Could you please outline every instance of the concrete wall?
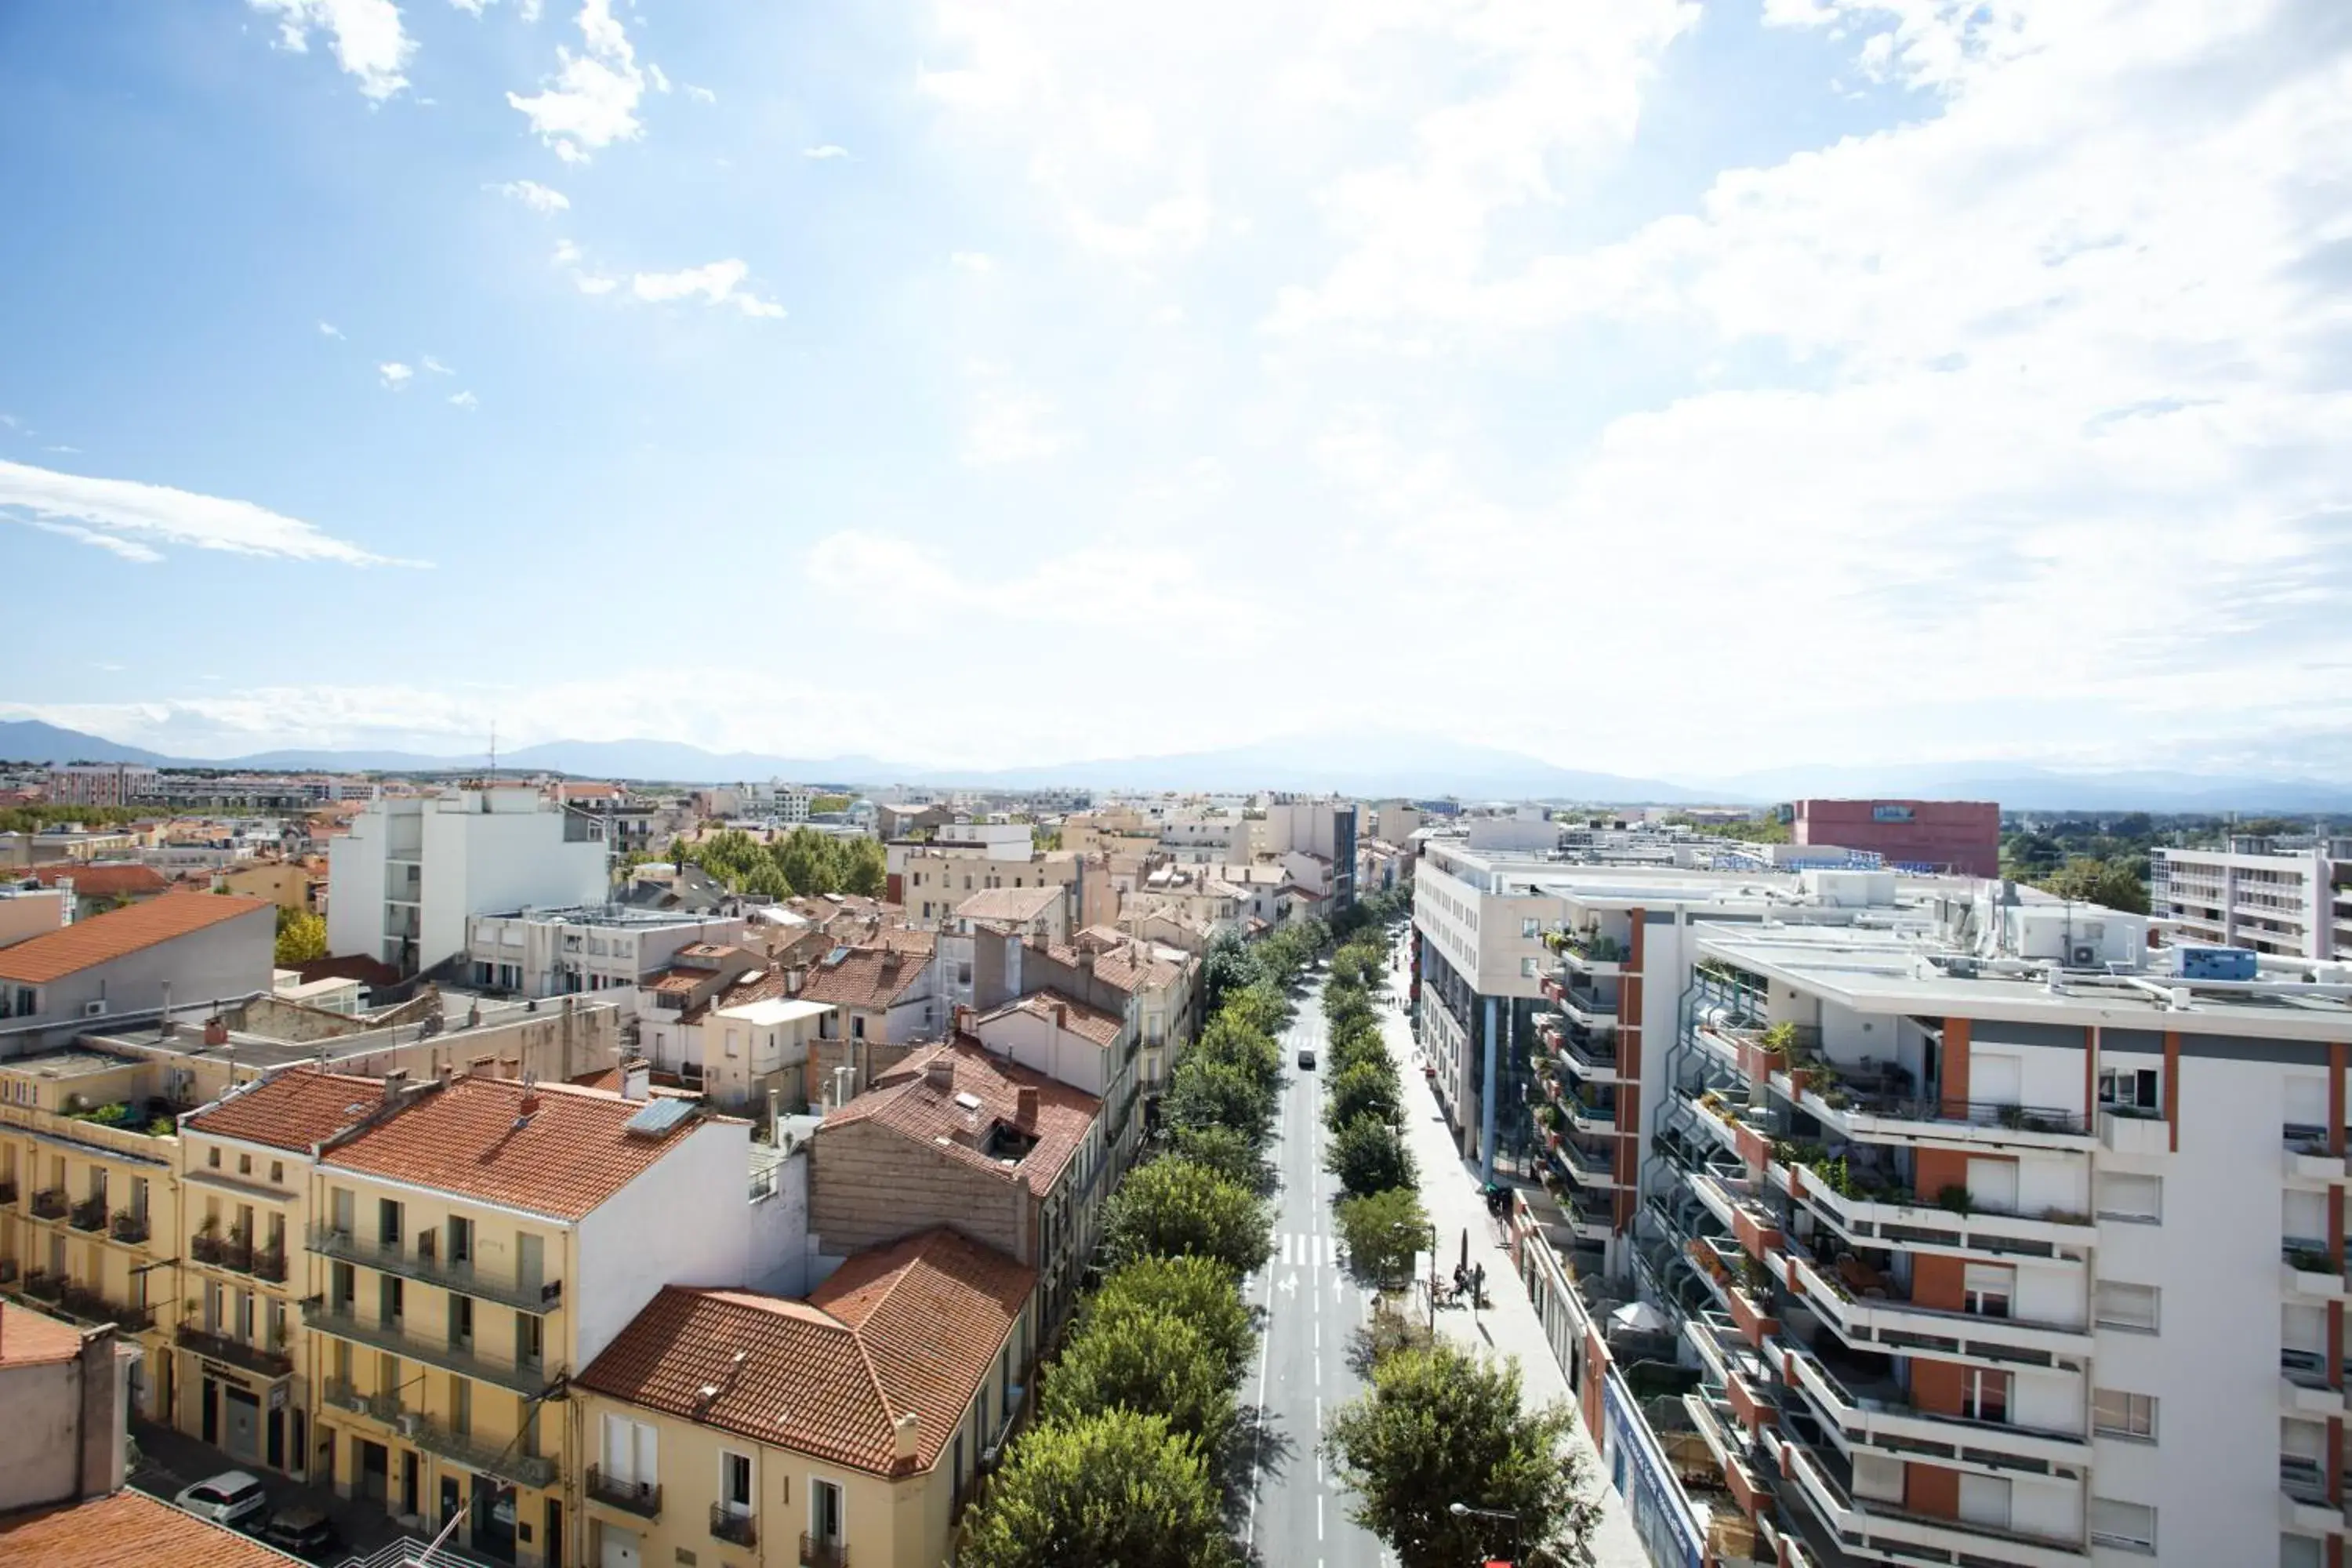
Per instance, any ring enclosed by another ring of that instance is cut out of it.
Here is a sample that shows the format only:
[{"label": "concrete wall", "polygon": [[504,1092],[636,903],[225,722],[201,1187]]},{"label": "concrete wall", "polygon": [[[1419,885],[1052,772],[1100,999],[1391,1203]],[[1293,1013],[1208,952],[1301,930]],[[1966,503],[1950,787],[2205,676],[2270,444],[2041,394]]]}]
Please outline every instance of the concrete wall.
[{"label": "concrete wall", "polygon": [[103,1001],[106,1012],[116,1014],[162,1006],[165,984],[170,984],[176,1016],[179,1005],[271,991],[274,964],[276,911],[267,905],[227,921],[123,955],[40,986],[42,1020],[79,1018],[88,1004]]},{"label": "concrete wall", "polygon": [[909,1139],[866,1121],[821,1127],[813,1146],[809,1220],[814,1247],[835,1258],[943,1223],[1034,1268],[1037,1263],[1027,1196],[1011,1183],[931,1153]]},{"label": "concrete wall", "polygon": [[773,1190],[753,1196],[750,1204],[747,1237],[746,1283],[753,1289],[776,1295],[799,1296],[810,1289],[810,1158],[804,1150],[788,1158],[776,1169]]},{"label": "concrete wall", "polygon": [[8,1419],[0,1423],[0,1512],[72,1499],[76,1494],[79,1453],[82,1368],[79,1361],[64,1361],[0,1371],[0,1407],[8,1411]]},{"label": "concrete wall", "polygon": [[665,1285],[727,1286],[743,1284],[751,1275],[751,1226],[747,1217],[750,1128],[741,1121],[705,1120],[641,1174],[580,1222],[577,1228],[578,1278],[566,1290],[575,1322],[574,1370],[586,1366]]}]

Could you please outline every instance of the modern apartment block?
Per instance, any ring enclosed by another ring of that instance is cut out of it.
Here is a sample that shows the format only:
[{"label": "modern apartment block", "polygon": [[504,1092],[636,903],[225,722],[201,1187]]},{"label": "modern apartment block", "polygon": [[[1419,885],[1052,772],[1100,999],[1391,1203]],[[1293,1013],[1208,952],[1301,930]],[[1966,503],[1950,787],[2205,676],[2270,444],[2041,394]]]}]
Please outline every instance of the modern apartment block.
[{"label": "modern apartment block", "polygon": [[2352,954],[2352,837],[2334,837],[2296,848],[2260,836],[2239,836],[2221,849],[2155,848],[2151,856],[2151,908],[2159,929],[2177,942],[2247,948],[2259,953],[2318,960]]},{"label": "modern apartment block", "polygon": [[1333,909],[1348,908],[1356,899],[1358,807],[1350,802],[1276,797],[1267,807],[1259,827],[1257,849],[1278,859],[1292,850],[1314,856],[1329,866],[1329,886],[1316,890],[1328,895]]},{"label": "modern apartment block", "polygon": [[[1654,966],[1660,927],[1646,921],[1624,956],[1648,983],[1677,985],[1671,1032],[1645,1026],[1641,1078],[1666,1088],[1640,1155],[1630,1261],[1523,1202],[1514,1225],[1517,1252],[1615,1480],[1659,1563],[2102,1564],[2115,1563],[2340,1564],[2345,1527],[2347,1074],[2352,1068],[2352,973],[2280,964],[2252,983],[2182,978],[2144,967],[2146,921],[2088,906],[2029,900],[1988,883],[1814,923],[1779,918],[1689,921],[1686,979]],[[1588,970],[1601,934],[1568,933]]]},{"label": "modern apartment block", "polygon": [[609,885],[608,847],[596,819],[548,801],[532,789],[449,790],[435,796],[379,799],[352,818],[350,832],[329,842],[328,938],[332,954],[374,957],[407,975],[467,953],[468,916],[529,907],[570,908],[603,901]]},{"label": "modern apartment block", "polygon": [[699,943],[727,945],[738,942],[745,931],[741,917],[685,914],[600,904],[565,909],[525,909],[468,917],[466,949],[471,984],[533,998],[614,989],[633,989],[662,971],[680,950]]},{"label": "modern apartment block", "polygon": [[2000,807],[1992,802],[1806,799],[1790,806],[1791,838],[1797,846],[1824,846],[1878,854],[1887,865],[1898,869],[1981,878],[2000,877]]},{"label": "modern apartment block", "polygon": [[78,763],[50,767],[45,790],[47,801],[53,804],[97,807],[122,807],[153,794],[162,774],[153,766],[128,763]]}]

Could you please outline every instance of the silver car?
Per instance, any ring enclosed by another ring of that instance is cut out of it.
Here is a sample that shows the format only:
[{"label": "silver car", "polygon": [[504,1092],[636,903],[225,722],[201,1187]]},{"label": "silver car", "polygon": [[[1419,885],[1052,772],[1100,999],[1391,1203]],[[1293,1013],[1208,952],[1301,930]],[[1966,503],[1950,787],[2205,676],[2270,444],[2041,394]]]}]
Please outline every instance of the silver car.
[{"label": "silver car", "polygon": [[240,1527],[257,1522],[268,1507],[268,1498],[259,1479],[248,1472],[229,1470],[182,1489],[173,1500],[177,1507],[218,1524]]}]

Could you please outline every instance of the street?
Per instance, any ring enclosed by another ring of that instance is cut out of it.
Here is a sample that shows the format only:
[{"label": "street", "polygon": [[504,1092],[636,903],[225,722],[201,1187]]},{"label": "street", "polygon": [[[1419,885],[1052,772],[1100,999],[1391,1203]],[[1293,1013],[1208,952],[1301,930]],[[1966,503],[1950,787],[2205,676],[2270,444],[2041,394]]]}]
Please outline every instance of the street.
[{"label": "street", "polygon": [[[1318,975],[1306,987],[1281,1042],[1286,1076],[1272,1152],[1278,1171],[1273,1258],[1245,1287],[1248,1299],[1265,1312],[1258,1365],[1246,1377],[1240,1402],[1258,1408],[1261,1426],[1255,1441],[1244,1437],[1244,1461],[1250,1466],[1244,1542],[1266,1568],[1374,1568],[1387,1558],[1381,1542],[1346,1518],[1348,1497],[1316,1450],[1325,1413],[1357,1394],[1361,1384],[1348,1363],[1354,1331],[1366,1321],[1370,1293],[1349,1279],[1342,1268],[1329,1206],[1338,1183],[1322,1170],[1321,1085],[1328,1065]],[[1297,1068],[1297,1052],[1311,1047],[1318,1057],[1314,1071]]]}]

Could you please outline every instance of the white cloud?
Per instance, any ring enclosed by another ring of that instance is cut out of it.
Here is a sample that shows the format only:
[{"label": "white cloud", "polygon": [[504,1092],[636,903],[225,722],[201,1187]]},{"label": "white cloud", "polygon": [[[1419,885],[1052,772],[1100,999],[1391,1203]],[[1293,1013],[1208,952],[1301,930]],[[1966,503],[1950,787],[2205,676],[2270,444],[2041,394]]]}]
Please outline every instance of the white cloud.
[{"label": "white cloud", "polygon": [[584,273],[575,274],[575,283],[581,292],[593,296],[599,296],[612,292],[618,285],[618,280],[613,277]]},{"label": "white cloud", "polygon": [[950,258],[950,265],[956,269],[977,273],[984,273],[992,270],[993,267],[992,258],[982,252],[960,250],[951,253]]},{"label": "white cloud", "polygon": [[495,191],[542,216],[570,209],[572,203],[563,193],[531,180],[525,179],[486,185],[484,189]]},{"label": "white cloud", "polygon": [[17,520],[33,528],[106,551],[124,560],[139,563],[159,563],[165,558],[162,553],[134,540],[83,527],[77,524],[36,519]]},{"label": "white cloud", "polygon": [[667,75],[656,63],[648,62],[646,68],[650,82],[656,91],[667,94],[672,90],[672,85]]},{"label": "white cloud", "polygon": [[994,375],[982,375],[975,389],[961,447],[962,461],[976,467],[992,467],[1040,460],[1056,456],[1073,445],[1074,436],[1058,421],[1056,405],[1049,398]]},{"label": "white cloud", "polygon": [[553,264],[560,266],[575,266],[583,258],[583,252],[575,243],[569,239],[559,239],[553,252]]},{"label": "white cloud", "polygon": [[446,401],[452,405],[471,412],[478,407],[478,399],[470,390],[462,390],[447,397]]},{"label": "white cloud", "polygon": [[454,370],[436,360],[433,355],[423,355],[420,361],[421,368],[428,374],[445,375],[454,374]]},{"label": "white cloud", "polygon": [[668,273],[636,273],[632,279],[632,291],[637,299],[651,302],[668,302],[700,296],[712,305],[732,304],[746,315],[760,318],[782,318],[786,312],[782,307],[740,287],[749,273],[748,265],[740,259],[731,258]]},{"label": "white cloud", "polygon": [[478,18],[482,16],[488,0],[448,0],[452,6]]},{"label": "white cloud", "polygon": [[24,427],[17,416],[10,414],[0,414],[0,425],[4,425],[11,430],[24,432]]},{"label": "white cloud", "polygon": [[520,0],[518,15],[520,20],[526,24],[535,24],[541,19],[543,0]]},{"label": "white cloud", "polygon": [[684,89],[688,97],[698,102],[708,104],[716,103],[718,97],[715,90],[707,87],[691,84],[684,84]]},{"label": "white cloud", "polygon": [[394,561],[320,531],[315,526],[242,500],[222,499],[138,481],[82,477],[0,460],[0,507],[29,513],[41,523],[82,524],[145,549],[149,542],[289,559],[333,561],[354,565],[421,564]]},{"label": "white cloud", "polygon": [[647,81],[623,27],[612,13],[610,0],[584,0],[577,20],[585,44],[582,53],[559,46],[560,68],[537,95],[527,98],[509,91],[509,105],[525,115],[541,139],[566,163],[587,163],[593,150],[641,137],[644,129],[636,112]]},{"label": "white cloud", "polygon": [[848,159],[851,155],[847,149],[837,144],[824,143],[805,148],[802,154],[803,158],[813,160],[827,160]]},{"label": "white cloud", "polygon": [[307,52],[309,36],[313,30],[328,33],[340,68],[358,79],[362,95],[380,103],[409,85],[403,70],[416,47],[404,33],[399,10],[394,0],[247,0],[253,9],[278,18],[279,47],[296,53]]},{"label": "white cloud", "polygon": [[401,390],[415,374],[411,366],[398,362],[381,363],[377,367],[383,384],[387,387],[396,391]]},{"label": "white cloud", "polygon": [[317,323],[319,333],[328,338],[340,340],[344,337],[344,333],[332,324],[322,320]]},{"label": "white cloud", "polygon": [[50,453],[74,455],[79,454],[82,449],[69,445],[56,444],[45,446],[44,450]]}]

